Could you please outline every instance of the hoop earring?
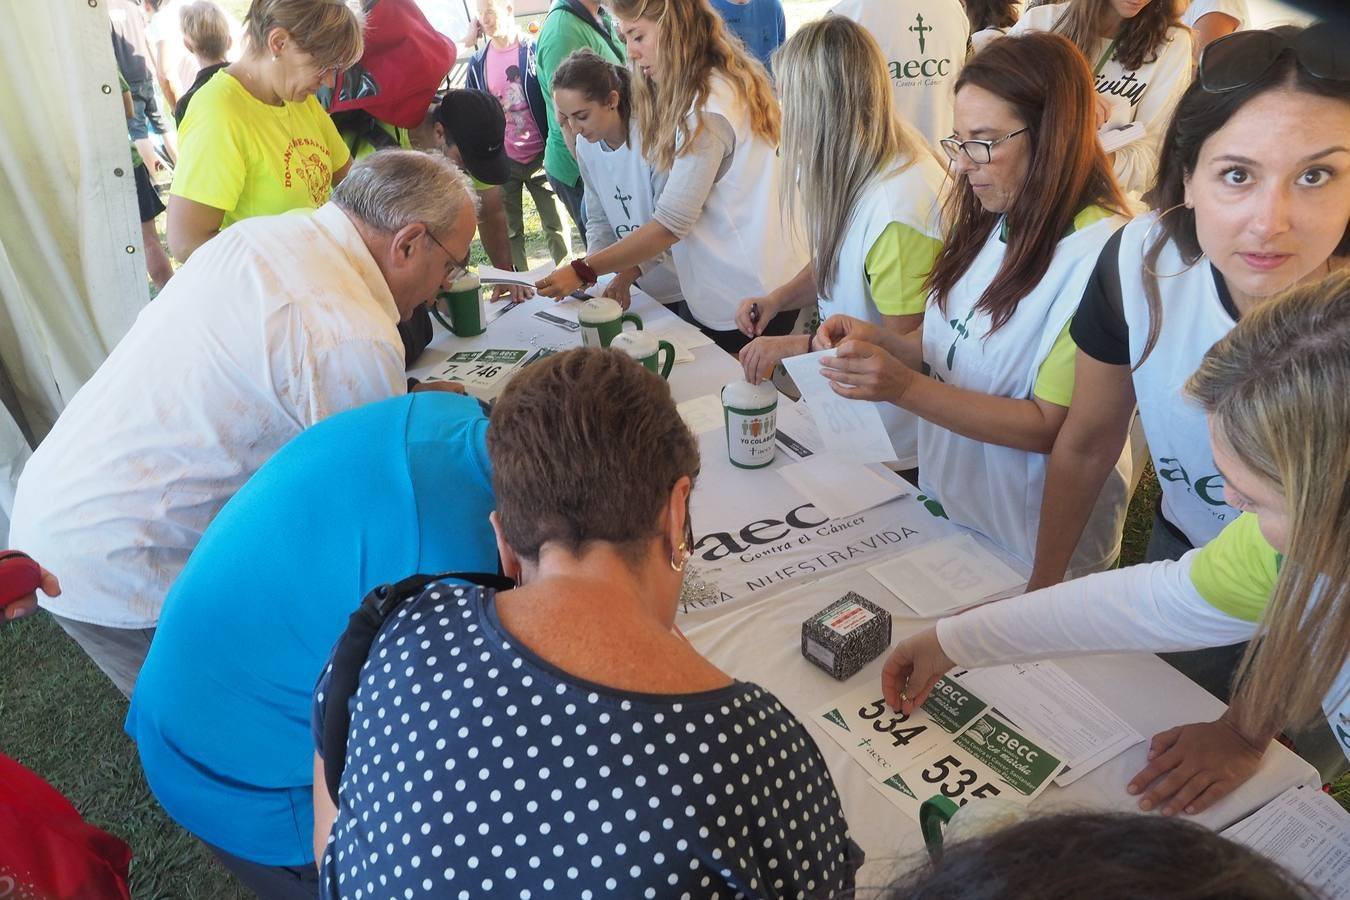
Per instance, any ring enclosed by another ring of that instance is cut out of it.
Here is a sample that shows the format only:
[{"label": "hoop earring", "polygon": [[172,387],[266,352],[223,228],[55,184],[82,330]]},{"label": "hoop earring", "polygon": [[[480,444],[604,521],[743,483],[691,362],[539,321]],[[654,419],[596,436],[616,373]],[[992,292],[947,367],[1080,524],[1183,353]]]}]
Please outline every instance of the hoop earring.
[{"label": "hoop earring", "polygon": [[[1154,233],[1166,216],[1187,205],[1183,202],[1174,205],[1161,213],[1150,226],[1145,235],[1142,243],[1143,251],[1141,266],[1146,273],[1156,279],[1164,279],[1178,277],[1192,270],[1199,261],[1199,258],[1189,263],[1180,272],[1169,274],[1160,274],[1148,265],[1148,253],[1153,244]],[[1169,243],[1173,243],[1169,237]]]},{"label": "hoop earring", "polygon": [[679,557],[678,565],[673,558],[669,560],[669,564],[673,572],[682,573],[693,554],[686,541],[682,541],[677,550]]}]

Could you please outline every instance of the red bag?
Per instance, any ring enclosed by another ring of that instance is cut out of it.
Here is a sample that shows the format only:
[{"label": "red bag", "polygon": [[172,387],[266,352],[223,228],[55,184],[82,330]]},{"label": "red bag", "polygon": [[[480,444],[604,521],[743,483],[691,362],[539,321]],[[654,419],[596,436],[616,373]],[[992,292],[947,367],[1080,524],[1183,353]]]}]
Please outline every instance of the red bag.
[{"label": "red bag", "polygon": [[27,900],[131,900],[126,876],[133,851],[123,841],[85,822],[65,797],[34,773],[7,756],[0,754],[0,897]]},{"label": "red bag", "polygon": [[453,42],[433,28],[413,0],[367,0],[363,56],[357,64],[339,74],[328,112],[335,113],[350,110],[363,110],[378,120],[403,128],[415,128],[423,123],[436,92],[454,64],[457,50]]},{"label": "red bag", "polygon": [[0,612],[11,603],[36,592],[41,584],[41,568],[31,557],[20,551],[5,550],[0,552]]}]

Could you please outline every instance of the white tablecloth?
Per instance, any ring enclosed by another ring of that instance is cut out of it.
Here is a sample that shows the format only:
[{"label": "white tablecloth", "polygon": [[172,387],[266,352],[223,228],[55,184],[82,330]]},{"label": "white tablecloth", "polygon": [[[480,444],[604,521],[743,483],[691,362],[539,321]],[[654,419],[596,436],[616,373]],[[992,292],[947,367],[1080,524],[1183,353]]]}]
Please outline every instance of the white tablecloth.
[{"label": "white tablecloth", "polygon": [[[868,774],[811,720],[813,711],[861,680],[879,680],[883,659],[876,659],[846,684],[837,682],[800,656],[801,622],[851,589],[892,612],[896,639],[929,626],[868,574],[864,567],[923,542],[961,529],[927,515],[912,495],[867,512],[875,521],[904,522],[912,533],[894,544],[863,540],[876,530],[860,527],[844,542],[858,553],[822,570],[828,574],[789,578],[708,609],[684,611],[676,621],[698,649],[735,678],[756,682],[770,690],[812,730],[841,794],[853,837],[868,854],[859,886],[882,886],[924,848],[918,826],[868,786]],[[1171,726],[1217,718],[1225,706],[1152,654],[1128,654],[1059,659],[1059,665],[1147,738]],[[735,510],[749,522],[783,518],[784,484],[772,470],[737,470],[715,451],[720,439],[711,432],[702,439],[703,468],[692,506],[697,536],[702,540],[725,516],[719,498],[735,497]],[[545,346],[564,349],[580,345],[580,335],[533,318],[532,312],[551,303],[536,297],[493,322],[482,336],[460,340],[438,328],[437,339],[410,373],[421,379],[436,372],[452,352],[468,349]],[[1064,789],[1052,786],[1031,805],[1037,810],[1082,809],[1137,811],[1135,798],[1125,793],[1127,780],[1146,765],[1147,739]],[[1228,826],[1296,784],[1318,784],[1315,769],[1283,747],[1273,744],[1255,777],[1196,820],[1216,829]],[[675,366],[668,383],[677,402],[718,393],[723,385],[742,376],[739,364],[713,344],[694,349],[695,361]],[[653,332],[690,328],[650,298],[634,290],[633,309]],[[827,522],[813,539],[835,548]],[[756,479],[755,490],[738,490],[749,479]],[[499,384],[484,397],[496,395]]]}]

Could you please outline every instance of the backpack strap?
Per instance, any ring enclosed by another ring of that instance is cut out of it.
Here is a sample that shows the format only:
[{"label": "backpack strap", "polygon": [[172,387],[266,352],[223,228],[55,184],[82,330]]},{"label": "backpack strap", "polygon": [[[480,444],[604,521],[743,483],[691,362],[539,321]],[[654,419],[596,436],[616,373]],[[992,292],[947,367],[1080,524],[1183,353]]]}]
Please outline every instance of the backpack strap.
[{"label": "backpack strap", "polygon": [[587,10],[580,0],[565,0],[565,8],[567,12],[580,19],[599,34],[615,55],[621,61],[625,59],[626,53],[624,48],[615,44],[613,35],[602,26],[600,21]]},{"label": "backpack strap", "polygon": [[336,644],[330,664],[327,690],[322,701],[323,726],[321,755],[324,761],[326,786],[330,798],[337,804],[339,786],[345,765],[350,718],[349,703],[358,686],[360,674],[375,639],[389,617],[406,601],[419,597],[432,584],[443,581],[460,581],[500,591],[515,588],[514,582],[498,574],[478,573],[445,573],[437,575],[414,575],[391,585],[387,584],[376,587],[364,597],[360,605],[351,615],[346,629]]}]

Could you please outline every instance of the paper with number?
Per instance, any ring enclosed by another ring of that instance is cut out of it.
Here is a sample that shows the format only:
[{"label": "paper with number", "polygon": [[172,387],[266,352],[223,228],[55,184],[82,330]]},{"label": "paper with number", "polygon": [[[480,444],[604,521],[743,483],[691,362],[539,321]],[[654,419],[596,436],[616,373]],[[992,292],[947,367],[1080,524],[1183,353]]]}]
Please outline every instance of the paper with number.
[{"label": "paper with number", "polygon": [[1038,796],[1063,767],[1063,761],[1040,741],[1031,737],[991,711],[983,714],[953,741],[956,746],[993,771],[1000,780],[1010,786],[1016,795],[1013,799],[1031,800]]},{"label": "paper with number", "polygon": [[1028,803],[1000,779],[997,772],[968,751],[958,747],[951,741],[944,741],[900,773],[900,778],[921,802],[935,795],[945,796],[961,807],[973,799],[1002,797]]},{"label": "paper with number", "polygon": [[908,493],[910,489],[908,483],[879,464],[863,465],[841,459],[833,455],[813,455],[812,458],[779,469],[779,474],[818,509],[833,519],[846,517],[889,501]]},{"label": "paper with number", "polygon": [[1056,785],[1066,786],[1145,738],[1054,662],[1040,662],[973,669],[959,676],[960,683],[978,692],[1014,723],[1043,739],[1045,744],[1066,762],[1068,767],[1055,778]]},{"label": "paper with number", "polygon": [[933,617],[949,611],[963,608],[1008,592],[1026,583],[1026,578],[1014,571],[969,535],[962,533],[927,543],[914,550],[868,568],[869,573],[914,611],[924,617]]},{"label": "paper with number", "polygon": [[452,354],[432,379],[457,382],[480,388],[488,388],[504,380],[531,355],[533,351],[513,348],[505,349],[491,349],[462,351]]},{"label": "paper with number", "polygon": [[820,358],[835,351],[826,350],[783,359],[783,364],[800,391],[829,453],[860,463],[887,462],[896,458],[889,434],[874,403],[843,398],[834,392],[829,381],[820,374]]},{"label": "paper with number", "polygon": [[876,683],[862,685],[818,710],[816,719],[826,724],[826,732],[875,778],[880,782],[900,773],[909,765],[933,748],[948,743],[951,737],[969,727],[988,706],[959,684],[945,678],[940,680],[923,706],[908,717],[887,706]]},{"label": "paper with number", "polygon": [[1256,812],[1222,832],[1223,836],[1245,845],[1278,863],[1328,900],[1350,900],[1350,814],[1332,798],[1313,787],[1297,786],[1288,789]]}]

